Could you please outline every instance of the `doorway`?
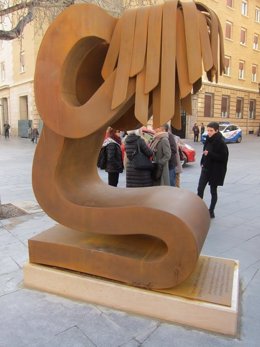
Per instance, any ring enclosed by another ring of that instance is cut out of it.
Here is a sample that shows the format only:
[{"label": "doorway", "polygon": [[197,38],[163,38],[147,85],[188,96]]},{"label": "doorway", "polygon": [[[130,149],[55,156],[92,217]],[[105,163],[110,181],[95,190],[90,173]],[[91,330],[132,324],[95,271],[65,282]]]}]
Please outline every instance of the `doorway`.
[{"label": "doorway", "polygon": [[20,120],[28,120],[28,96],[21,96],[20,99]]}]

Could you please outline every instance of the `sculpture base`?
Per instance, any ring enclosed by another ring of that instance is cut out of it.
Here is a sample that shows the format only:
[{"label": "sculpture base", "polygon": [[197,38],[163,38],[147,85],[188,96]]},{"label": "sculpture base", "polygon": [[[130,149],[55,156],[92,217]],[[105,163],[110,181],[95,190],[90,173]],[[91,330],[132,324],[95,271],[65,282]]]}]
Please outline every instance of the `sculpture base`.
[{"label": "sculpture base", "polygon": [[[238,262],[221,258],[205,257],[201,258],[212,264],[214,269],[219,269],[219,265],[220,261],[229,262],[235,266],[228,266],[233,269],[231,286],[227,284],[227,276],[224,275],[225,280],[219,288],[229,288],[230,294],[225,298],[230,297],[230,304],[226,299],[226,304],[211,303],[213,296],[209,301],[208,297],[209,291],[207,288],[213,288],[214,279],[209,278],[205,281],[205,266],[198,266],[194,276],[190,278],[179,286],[172,289],[173,290],[159,291],[147,290],[129,286],[113,281],[103,279],[93,276],[55,268],[43,265],[28,263],[24,266],[24,285],[27,287],[87,302],[146,316],[157,319],[189,326],[217,333],[233,336],[237,335],[239,283],[239,267]],[[221,271],[213,270],[213,278],[218,278]],[[206,298],[203,301],[203,292]],[[194,298],[200,296],[199,300]],[[173,294],[175,291],[179,295]]]},{"label": "sculpture base", "polygon": [[198,245],[203,238],[199,233],[194,240],[176,227],[176,235],[172,237],[172,244],[179,242],[183,245],[179,247],[167,245],[162,238],[140,233],[126,235],[93,233],[88,231],[81,232],[58,224],[58,225],[43,231],[28,240],[29,258],[29,262],[44,265],[61,268],[114,280],[128,285],[151,289],[166,288],[170,288],[182,283],[195,268],[200,247]]}]

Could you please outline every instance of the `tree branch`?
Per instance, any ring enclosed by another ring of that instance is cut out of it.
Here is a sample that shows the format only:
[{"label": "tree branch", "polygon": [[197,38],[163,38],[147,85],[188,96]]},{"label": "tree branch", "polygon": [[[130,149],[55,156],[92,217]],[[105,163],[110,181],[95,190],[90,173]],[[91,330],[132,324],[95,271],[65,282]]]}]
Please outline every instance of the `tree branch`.
[{"label": "tree branch", "polygon": [[13,6],[0,10],[0,16],[4,17],[13,13],[28,9],[28,13],[21,18],[15,28],[8,31],[4,30],[0,30],[0,40],[12,40],[20,36],[23,31],[25,26],[33,20],[34,20],[34,9],[39,8],[45,8],[51,11],[51,8],[60,8],[61,10],[71,5],[76,1],[73,0],[32,0],[28,1],[22,1]]},{"label": "tree branch", "polygon": [[17,4],[13,6],[8,7],[0,10],[0,16],[4,16],[12,13],[23,9],[28,8],[31,6],[34,1],[30,1],[28,2],[22,2]]},{"label": "tree branch", "polygon": [[19,21],[15,28],[11,29],[12,30],[6,31],[0,30],[0,39],[5,40],[12,40],[19,37],[23,31],[24,27],[33,20],[33,14],[31,10],[29,10],[27,14]]},{"label": "tree branch", "polygon": [[74,4],[75,0],[64,0],[56,1],[38,0],[30,0],[32,1],[22,2],[17,4],[13,6],[8,7],[4,9],[0,9],[0,16],[4,16],[18,11],[26,8],[41,7],[47,7],[45,8],[52,7],[67,7],[73,4]]}]

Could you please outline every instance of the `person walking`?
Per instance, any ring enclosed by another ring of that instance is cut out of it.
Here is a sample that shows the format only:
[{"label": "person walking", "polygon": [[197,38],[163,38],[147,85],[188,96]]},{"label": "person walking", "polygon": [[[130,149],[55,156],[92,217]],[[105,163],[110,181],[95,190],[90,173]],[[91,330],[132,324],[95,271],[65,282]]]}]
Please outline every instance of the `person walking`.
[{"label": "person walking", "polygon": [[106,159],[105,170],[108,174],[108,184],[112,186],[117,187],[119,179],[119,174],[122,173],[124,168],[123,163],[121,147],[121,139],[118,132],[114,129],[110,127],[109,127],[106,134],[106,138],[105,139],[102,147],[106,146]]},{"label": "person walking", "polygon": [[31,140],[32,142],[37,144],[38,140],[39,132],[37,128],[35,127],[34,127],[31,132]]},{"label": "person walking", "polygon": [[205,188],[208,182],[210,187],[211,201],[209,209],[210,217],[215,219],[215,214],[214,210],[218,199],[217,190],[217,186],[223,186],[226,173],[227,169],[227,165],[229,153],[228,148],[221,133],[219,131],[219,124],[216,122],[210,122],[207,126],[207,133],[208,133],[203,149],[203,154],[201,160],[201,172],[198,185],[197,193],[199,197],[203,198]]},{"label": "person walking", "polygon": [[128,134],[125,140],[126,163],[125,168],[126,166],[126,187],[148,187],[153,186],[153,183],[151,174],[151,170],[139,170],[134,168],[134,164],[132,161],[133,153],[138,150],[138,146],[139,144],[140,151],[148,158],[152,157],[153,152],[147,145],[145,141],[141,136],[141,129],[126,132]]},{"label": "person walking", "polygon": [[171,150],[169,141],[168,132],[165,131],[165,126],[161,126],[156,129],[155,128],[155,133],[154,138],[151,144],[151,148],[153,152],[153,160],[160,165],[162,165],[163,168],[161,177],[156,181],[155,180],[154,185],[163,185],[170,186],[169,165],[169,161],[171,157]]},{"label": "person walking", "polygon": [[9,123],[5,123],[3,127],[4,127],[4,133],[5,139],[9,138],[10,134],[10,127]]},{"label": "person walking", "polygon": [[194,136],[194,142],[198,142],[198,139],[200,131],[198,126],[197,123],[195,123],[192,129]]}]

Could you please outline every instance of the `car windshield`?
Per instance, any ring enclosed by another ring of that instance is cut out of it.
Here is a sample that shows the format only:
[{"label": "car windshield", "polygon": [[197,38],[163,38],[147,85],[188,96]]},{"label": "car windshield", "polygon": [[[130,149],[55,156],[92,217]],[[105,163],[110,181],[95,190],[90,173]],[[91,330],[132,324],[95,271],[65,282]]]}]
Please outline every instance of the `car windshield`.
[{"label": "car windshield", "polygon": [[226,130],[224,129],[228,126],[226,125],[220,125],[219,127],[219,131],[221,131]]}]

